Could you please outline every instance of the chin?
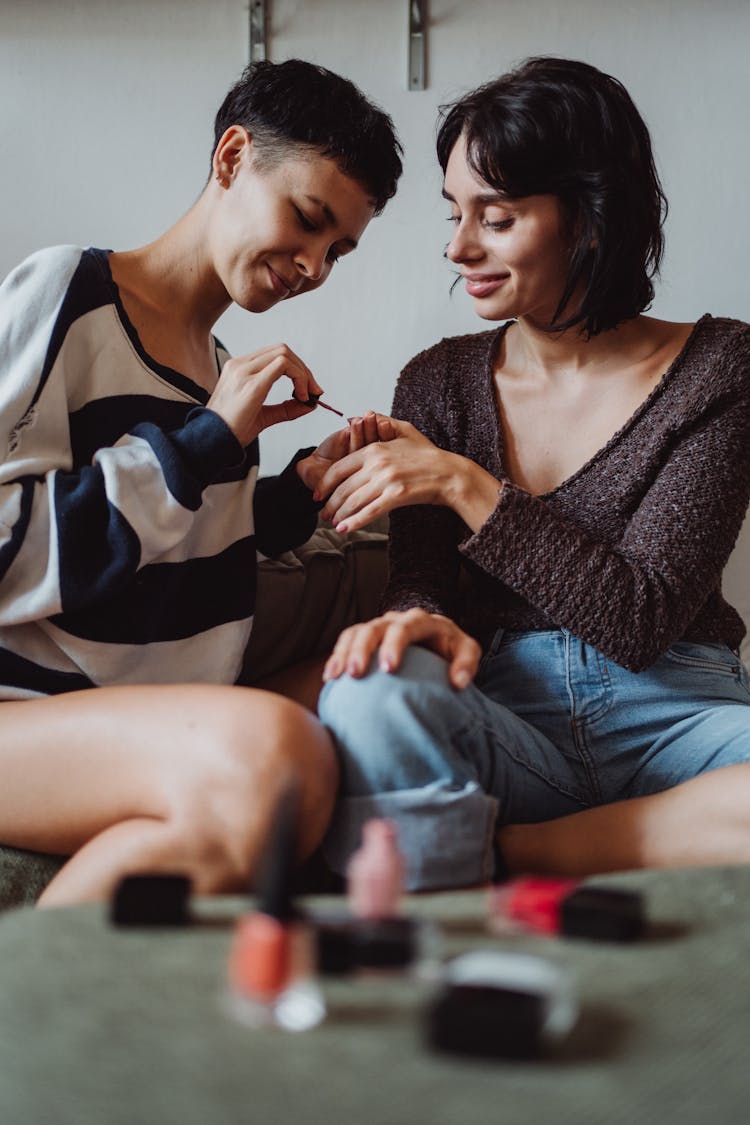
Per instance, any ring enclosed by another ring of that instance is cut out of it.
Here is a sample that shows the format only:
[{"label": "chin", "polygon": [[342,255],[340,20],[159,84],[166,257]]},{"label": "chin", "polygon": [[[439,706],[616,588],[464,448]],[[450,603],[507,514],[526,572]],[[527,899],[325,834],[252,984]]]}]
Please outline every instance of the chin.
[{"label": "chin", "polygon": [[485,305],[481,305],[476,302],[474,312],[482,319],[494,322],[507,320],[512,318],[516,315],[506,309],[489,308]]},{"label": "chin", "polygon": [[234,302],[245,311],[252,313],[261,313],[267,311],[272,308],[281,303],[281,299],[272,294],[250,294],[236,298]]}]

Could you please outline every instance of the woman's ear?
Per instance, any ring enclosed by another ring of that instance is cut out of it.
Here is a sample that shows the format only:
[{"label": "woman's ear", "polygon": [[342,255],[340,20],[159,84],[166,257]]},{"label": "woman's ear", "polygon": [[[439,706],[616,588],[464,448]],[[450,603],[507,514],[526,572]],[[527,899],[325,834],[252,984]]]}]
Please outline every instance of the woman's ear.
[{"label": "woman's ear", "polygon": [[242,125],[232,125],[224,133],[217,144],[213,159],[213,167],[214,177],[221,187],[226,189],[230,186],[238,171],[244,158],[249,155],[252,144],[252,140],[248,131]]}]

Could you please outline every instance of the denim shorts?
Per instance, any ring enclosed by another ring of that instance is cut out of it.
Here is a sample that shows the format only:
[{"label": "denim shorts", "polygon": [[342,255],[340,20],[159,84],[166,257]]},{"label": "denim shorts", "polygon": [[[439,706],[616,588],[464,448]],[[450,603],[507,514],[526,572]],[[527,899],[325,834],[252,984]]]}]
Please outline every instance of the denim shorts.
[{"label": "denim shorts", "polygon": [[589,807],[664,790],[714,768],[750,761],[750,694],[747,673],[738,655],[723,644],[677,642],[647,670],[633,674],[565,630],[516,633],[499,629],[484,657],[474,684],[459,692],[448,684],[446,662],[420,646],[409,649],[398,672],[382,673],[374,665],[361,680],[345,676],[324,686],[319,705],[320,716],[334,737],[341,763],[341,792],[324,850],[333,869],[343,873],[351,852],[358,846],[365,819],[388,816],[397,822],[411,890],[477,884],[492,877],[492,844],[498,824],[542,821],[577,812]]}]

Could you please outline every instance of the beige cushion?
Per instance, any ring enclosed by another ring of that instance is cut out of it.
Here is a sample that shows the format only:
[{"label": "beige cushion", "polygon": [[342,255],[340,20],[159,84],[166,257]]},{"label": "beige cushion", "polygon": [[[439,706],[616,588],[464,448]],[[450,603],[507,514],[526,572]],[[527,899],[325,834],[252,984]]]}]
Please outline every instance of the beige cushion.
[{"label": "beige cushion", "polygon": [[376,615],[387,574],[387,534],[384,527],[342,535],[329,528],[320,527],[305,544],[276,558],[259,561],[255,619],[239,682],[249,684],[305,659],[328,654],[343,627]]}]

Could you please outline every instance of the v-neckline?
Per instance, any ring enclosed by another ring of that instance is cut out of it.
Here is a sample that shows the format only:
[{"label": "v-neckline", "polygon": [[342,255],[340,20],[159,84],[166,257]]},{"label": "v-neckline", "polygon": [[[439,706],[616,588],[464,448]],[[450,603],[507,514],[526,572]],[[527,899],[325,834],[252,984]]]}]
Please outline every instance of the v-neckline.
[{"label": "v-neckline", "polygon": [[[605,457],[637,423],[668,384],[691,350],[699,330],[711,318],[711,314],[705,313],[696,321],[681,348],[648,394],[625,421],[598,450],[593,453],[582,465],[553,488],[533,495],[542,500],[548,500],[574,483],[599,461]],[[511,320],[500,326],[492,339],[487,361],[484,384],[485,393],[489,396],[495,420],[497,435],[495,446],[499,466],[504,477],[514,483],[507,472],[505,431],[503,426],[498,395],[495,391],[494,368],[500,346],[508,329],[515,321]]]},{"label": "v-neckline", "polygon": [[[207,403],[210,397],[210,392],[190,377],[179,371],[154,359],[143,345],[137,330],[133,324],[124,306],[118,286],[112,274],[109,259],[110,251],[90,247],[90,252],[99,265],[123,330],[144,364],[156,375],[203,405]],[[218,352],[218,341],[214,337],[214,348],[217,366],[217,373],[221,373],[221,363]]]}]

